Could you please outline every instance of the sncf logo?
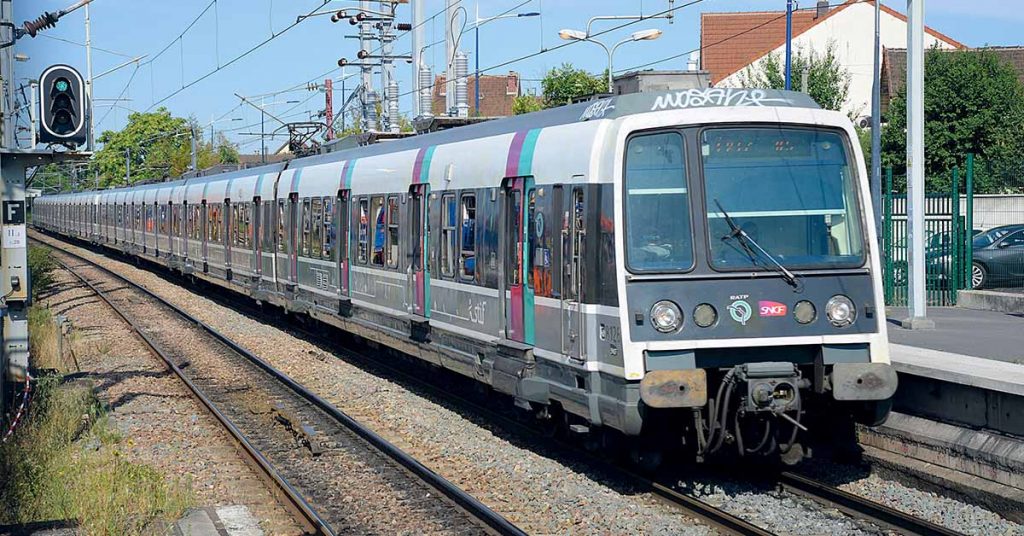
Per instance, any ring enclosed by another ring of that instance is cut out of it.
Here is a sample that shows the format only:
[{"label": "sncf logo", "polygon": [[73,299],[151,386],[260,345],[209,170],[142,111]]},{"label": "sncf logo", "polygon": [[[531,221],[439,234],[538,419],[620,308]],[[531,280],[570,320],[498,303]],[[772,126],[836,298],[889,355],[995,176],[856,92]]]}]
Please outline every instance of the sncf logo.
[{"label": "sncf logo", "polygon": [[759,315],[762,317],[774,317],[785,316],[787,313],[787,306],[784,304],[772,301],[759,301]]}]

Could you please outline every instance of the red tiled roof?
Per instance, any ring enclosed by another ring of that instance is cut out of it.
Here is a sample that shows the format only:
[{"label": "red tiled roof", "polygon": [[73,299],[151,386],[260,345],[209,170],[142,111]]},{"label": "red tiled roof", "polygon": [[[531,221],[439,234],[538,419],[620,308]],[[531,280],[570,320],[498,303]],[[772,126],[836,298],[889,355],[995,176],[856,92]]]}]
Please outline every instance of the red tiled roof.
[{"label": "red tiled roof", "polygon": [[[710,72],[712,85],[717,83],[785,43],[786,25],[786,11],[764,12],[701,13],[701,68]],[[825,20],[836,15],[855,3],[865,0],[848,0],[842,4],[832,8],[820,18],[815,7],[793,11],[793,38],[797,37]],[[929,34],[958,48],[964,48],[963,44],[929,28],[925,28]],[[904,21],[906,16],[883,5],[881,10]],[[874,4],[871,0],[864,3]]]}]

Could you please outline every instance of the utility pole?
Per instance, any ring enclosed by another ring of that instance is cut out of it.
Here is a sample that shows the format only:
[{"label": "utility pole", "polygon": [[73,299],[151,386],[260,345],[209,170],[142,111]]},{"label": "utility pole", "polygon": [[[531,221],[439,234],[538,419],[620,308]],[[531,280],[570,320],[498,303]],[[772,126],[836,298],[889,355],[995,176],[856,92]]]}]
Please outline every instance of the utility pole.
[{"label": "utility pole", "polygon": [[924,0],[907,0],[907,154],[907,194],[909,261],[909,316],[900,323],[903,327],[909,329],[933,329],[935,324],[926,316],[926,287],[924,234],[925,229],[924,124],[923,84],[924,80],[924,34],[923,30]]},{"label": "utility pole", "polygon": [[874,209],[874,217],[876,232],[879,238],[878,250],[881,251],[882,241],[882,209],[881,150],[880,137],[881,133],[880,118],[880,102],[881,98],[880,91],[881,57],[880,32],[880,1],[875,1],[874,5],[875,9],[875,25],[872,100],[871,125],[871,180],[872,202]]},{"label": "utility pole", "polygon": [[86,99],[87,112],[89,119],[89,126],[87,142],[87,151],[94,151],[95,147],[94,128],[95,128],[93,100],[93,86],[94,82],[92,65],[91,42],[91,29],[90,8],[87,3],[84,7],[85,27],[85,41],[87,72],[87,76],[85,93]]},{"label": "utility pole", "polygon": [[[334,119],[333,104],[333,79],[328,78],[324,81],[325,87],[325,122],[327,126],[326,140],[330,141],[334,139],[333,119]],[[342,95],[342,99],[344,99],[344,95]]]},{"label": "utility pole", "polygon": [[191,139],[191,171],[198,174],[198,151],[197,130],[195,125],[191,123],[190,127]]},{"label": "utility pole", "polygon": [[413,117],[418,119],[425,111],[420,109],[420,92],[422,89],[420,82],[420,71],[422,59],[422,50],[424,38],[424,4],[426,0],[410,0],[412,15],[412,64],[413,110]]},{"label": "utility pole", "polygon": [[37,144],[38,135],[36,123],[38,119],[37,114],[38,100],[38,83],[35,79],[30,82],[30,109],[29,109],[31,140],[30,149],[34,149]]},{"label": "utility pole", "polygon": [[785,56],[785,90],[792,90],[791,70],[792,66],[792,24],[793,0],[787,0],[786,13],[786,33]]},{"label": "utility pole", "polygon": [[444,21],[446,53],[445,60],[445,93],[446,95],[444,115],[450,115],[452,111],[456,106],[455,56],[457,52],[456,41],[457,37],[455,33],[455,21],[458,11],[456,8],[457,0],[446,0],[445,19]]}]

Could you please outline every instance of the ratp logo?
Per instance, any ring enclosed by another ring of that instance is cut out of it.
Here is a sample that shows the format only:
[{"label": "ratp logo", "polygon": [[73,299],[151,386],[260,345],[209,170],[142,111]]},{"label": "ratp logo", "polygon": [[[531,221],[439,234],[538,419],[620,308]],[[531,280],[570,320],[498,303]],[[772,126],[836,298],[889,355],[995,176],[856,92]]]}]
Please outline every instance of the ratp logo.
[{"label": "ratp logo", "polygon": [[772,301],[762,301],[764,300],[758,302],[759,312],[759,316],[764,317],[779,317],[787,315],[787,306],[784,304]]},{"label": "ratp logo", "polygon": [[752,307],[746,300],[739,299],[732,302],[728,307],[729,313],[733,320],[745,326],[752,316]]}]

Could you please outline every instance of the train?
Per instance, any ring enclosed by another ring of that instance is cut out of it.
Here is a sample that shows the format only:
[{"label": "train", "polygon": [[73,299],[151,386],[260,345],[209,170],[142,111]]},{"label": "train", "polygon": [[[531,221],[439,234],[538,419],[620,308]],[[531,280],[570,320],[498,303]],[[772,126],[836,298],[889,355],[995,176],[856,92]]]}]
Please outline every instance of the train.
[{"label": "train", "polygon": [[627,442],[638,456],[661,459],[665,452],[685,452],[699,460],[730,454],[800,462],[809,439],[828,437],[849,423],[880,424],[888,416],[898,380],[889,360],[879,251],[863,154],[851,121],[841,113],[822,109],[805,93],[761,89],[711,88],[611,96],[547,110],[221,174],[119,188],[42,196],[32,206],[32,224],[40,230],[94,243],[319,321],[480,382],[534,416],[574,435]]}]

